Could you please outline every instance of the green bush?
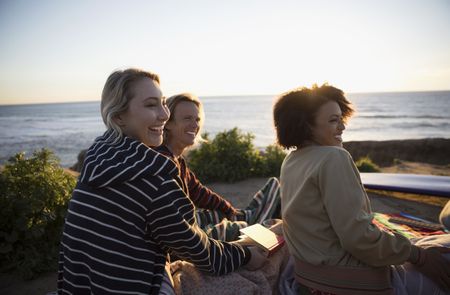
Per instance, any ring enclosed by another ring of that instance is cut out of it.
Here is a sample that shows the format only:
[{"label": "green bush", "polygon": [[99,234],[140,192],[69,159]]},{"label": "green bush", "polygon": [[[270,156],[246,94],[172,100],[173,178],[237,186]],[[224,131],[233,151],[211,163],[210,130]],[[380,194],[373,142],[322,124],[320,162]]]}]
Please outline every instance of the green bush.
[{"label": "green bush", "polygon": [[208,141],[201,144],[198,148],[191,151],[188,156],[189,166],[196,174],[199,179],[203,182],[223,181],[232,182],[254,176],[258,176],[262,174],[264,170],[263,158],[253,145],[254,136],[249,133],[244,134],[237,127],[230,130],[218,133],[213,140],[209,140],[207,133],[203,137]]},{"label": "green bush", "polygon": [[189,167],[194,171],[199,179],[203,182],[223,181],[232,182],[245,179],[251,177],[274,176],[279,176],[281,164],[286,154],[281,148],[275,145],[271,145],[266,148],[264,152],[261,152],[254,147],[253,142],[254,136],[250,133],[242,133],[237,127],[230,130],[218,133],[213,140],[209,140],[207,134],[202,136],[207,140],[197,148],[191,151],[188,156]]},{"label": "green bush", "polygon": [[47,148],[33,153],[33,157],[26,159],[24,153],[19,153],[12,157],[1,172],[0,177],[0,256],[1,271],[18,272],[24,279],[31,279],[40,273],[56,269],[60,236],[69,199],[76,183],[76,179],[67,173],[60,167],[58,159]]},{"label": "green bush", "polygon": [[402,164],[402,160],[395,158],[393,159],[393,163],[394,165],[398,165]]},{"label": "green bush", "polygon": [[369,157],[361,157],[356,163],[356,165],[359,171],[362,172],[379,172],[380,170],[379,166],[374,163],[373,162]]},{"label": "green bush", "polygon": [[277,178],[280,174],[280,169],[283,161],[286,156],[286,153],[280,146],[276,145],[270,145],[268,146],[267,146],[263,155],[263,157],[266,169],[264,176],[277,176]]}]

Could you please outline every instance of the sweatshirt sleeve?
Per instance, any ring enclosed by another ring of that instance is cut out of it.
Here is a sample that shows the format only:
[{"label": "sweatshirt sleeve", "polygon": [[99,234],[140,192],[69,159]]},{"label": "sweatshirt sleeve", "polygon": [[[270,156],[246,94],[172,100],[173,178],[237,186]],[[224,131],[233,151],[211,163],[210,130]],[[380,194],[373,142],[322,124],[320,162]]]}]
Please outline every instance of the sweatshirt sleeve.
[{"label": "sweatshirt sleeve", "polygon": [[203,271],[214,274],[221,275],[233,271],[243,265],[248,261],[250,252],[239,244],[223,242],[209,238],[198,226],[186,217],[194,218],[192,212],[184,206],[193,206],[187,198],[178,185],[174,180],[167,180],[162,183],[159,196],[152,201],[152,208],[147,215],[147,220],[149,225],[148,229],[152,237],[162,248],[175,253],[181,258],[192,263]]},{"label": "sweatshirt sleeve", "polygon": [[185,166],[185,170],[187,175],[186,179],[190,197],[194,204],[199,208],[205,209],[216,210],[220,211],[226,215],[232,210],[232,204],[224,198],[218,194],[212,191],[205,186],[198,180],[196,176],[187,166],[184,160],[181,164]]},{"label": "sweatshirt sleeve", "polygon": [[409,257],[411,249],[411,244],[407,238],[397,234],[392,234],[382,230],[372,223],[373,215],[371,212],[369,200],[361,182],[359,173],[349,154],[344,150],[335,149],[328,155],[326,160],[320,170],[318,179],[322,192],[323,202],[330,219],[333,228],[338,236],[343,248],[355,257],[368,265],[375,266],[395,265],[404,263]]}]

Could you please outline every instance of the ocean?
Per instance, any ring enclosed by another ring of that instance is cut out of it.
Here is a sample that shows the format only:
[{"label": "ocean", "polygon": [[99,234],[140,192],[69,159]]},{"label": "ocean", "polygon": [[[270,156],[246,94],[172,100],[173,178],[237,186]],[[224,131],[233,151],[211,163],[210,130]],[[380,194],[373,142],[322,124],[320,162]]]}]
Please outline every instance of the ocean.
[{"label": "ocean", "polygon": [[[22,151],[29,155],[35,150],[46,147],[54,151],[61,161],[61,166],[68,167],[75,163],[80,150],[88,148],[96,137],[102,134],[105,129],[100,114],[100,101],[89,102],[0,106],[0,164],[4,164],[7,159],[16,153]],[[450,90],[430,92],[361,93],[351,93],[346,96],[353,102],[357,112],[351,119],[343,135],[344,141],[412,139],[429,138],[450,138]],[[236,127],[255,135],[254,143],[256,147],[262,148],[275,142],[275,133],[272,123],[272,108],[275,97],[270,95],[248,96],[235,96],[221,97],[200,97],[204,105],[206,119],[203,131],[208,132],[211,139],[216,133]]]}]

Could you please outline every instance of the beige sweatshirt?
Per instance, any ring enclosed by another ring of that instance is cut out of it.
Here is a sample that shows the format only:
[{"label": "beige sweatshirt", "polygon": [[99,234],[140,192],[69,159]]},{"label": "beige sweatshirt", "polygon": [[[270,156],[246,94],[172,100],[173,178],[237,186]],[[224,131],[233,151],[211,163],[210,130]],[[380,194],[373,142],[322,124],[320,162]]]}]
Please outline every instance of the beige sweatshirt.
[{"label": "beige sweatshirt", "polygon": [[309,146],[290,153],[284,161],[281,170],[281,186],[283,226],[286,241],[290,251],[297,259],[316,265],[365,266],[381,266],[404,263],[410,254],[411,244],[407,238],[382,231],[371,222],[373,218],[368,197],[362,185],[359,173],[349,153],[343,148],[328,146]]}]

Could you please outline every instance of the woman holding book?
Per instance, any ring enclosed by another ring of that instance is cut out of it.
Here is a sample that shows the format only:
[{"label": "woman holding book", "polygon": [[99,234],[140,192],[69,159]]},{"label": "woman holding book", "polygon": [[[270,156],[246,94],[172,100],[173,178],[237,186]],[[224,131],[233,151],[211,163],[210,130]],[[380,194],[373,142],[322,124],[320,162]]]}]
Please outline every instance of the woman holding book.
[{"label": "woman holding book", "polygon": [[182,188],[196,206],[196,219],[200,226],[213,238],[229,241],[235,240],[239,235],[239,229],[249,224],[260,223],[267,219],[280,218],[279,181],[273,177],[268,180],[261,190],[257,192],[248,206],[244,209],[236,209],[223,197],[202,184],[188,167],[183,155],[186,150],[200,140],[200,132],[204,121],[203,106],[199,99],[194,94],[184,93],[167,98],[167,104],[171,115],[165,127],[164,140],[162,145],[158,147],[157,151],[172,159],[177,165],[182,182]]},{"label": "woman holding book", "polygon": [[[395,270],[391,265],[403,265],[407,276],[415,275],[421,279],[416,270],[433,281],[441,288],[441,292],[450,290],[450,262],[445,259],[441,253],[449,253],[446,247],[432,247],[428,248],[415,246],[404,236],[383,231],[372,223],[373,216],[367,195],[361,183],[359,173],[350,155],[342,146],[342,137],[346,121],[352,116],[353,108],[340,89],[327,85],[317,87],[296,89],[281,95],[274,106],[274,122],[279,144],[288,149],[293,148],[282,164],[280,180],[281,184],[283,229],[288,247],[295,260],[295,274],[299,289],[306,294],[313,291],[317,293],[324,292],[335,294],[394,294],[393,283],[397,294],[403,294]],[[395,279],[391,283],[391,275]]]},{"label": "woman holding book", "polygon": [[159,78],[156,74],[135,69],[113,72],[107,80],[102,93],[101,112],[107,131],[94,142],[87,152],[79,179],[70,201],[61,241],[58,280],[58,292],[63,294],[169,294],[173,293],[168,266],[168,254],[173,253],[184,260],[191,262],[202,271],[220,275],[233,271],[244,265],[250,268],[260,267],[266,260],[256,248],[223,242],[209,238],[196,224],[193,205],[181,188],[176,165],[169,159],[152,149],[161,144],[163,129],[169,117],[169,113],[159,85]]}]

